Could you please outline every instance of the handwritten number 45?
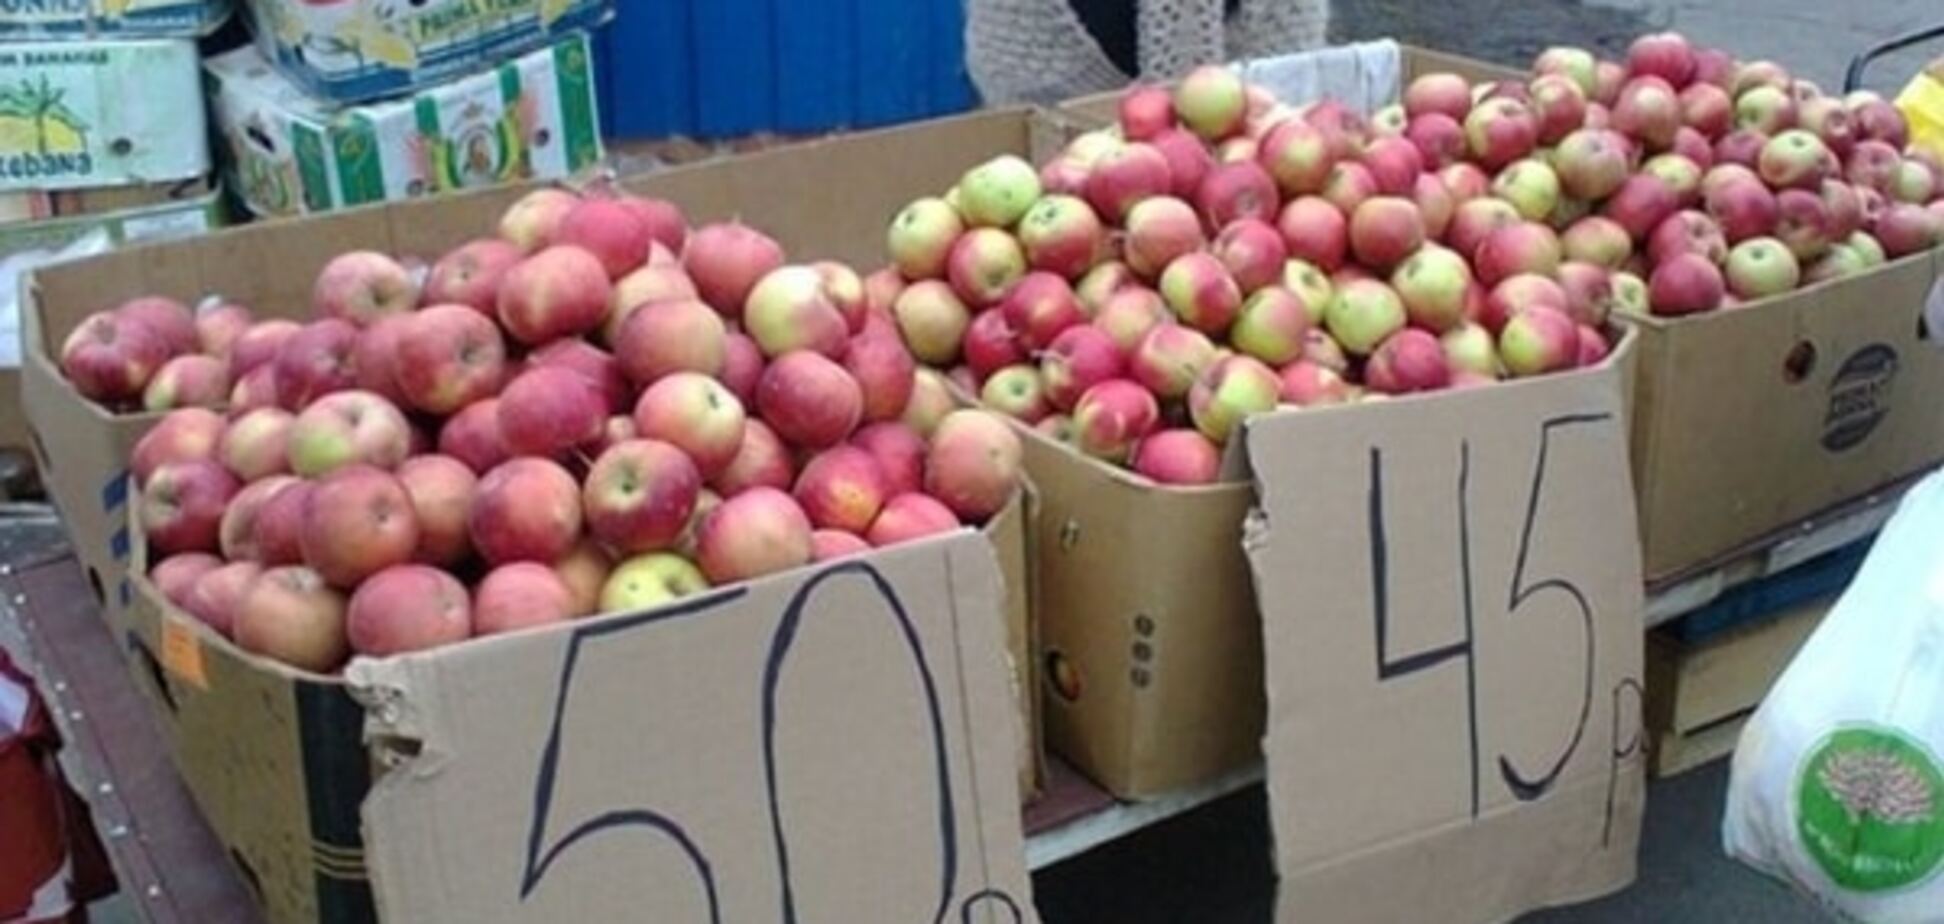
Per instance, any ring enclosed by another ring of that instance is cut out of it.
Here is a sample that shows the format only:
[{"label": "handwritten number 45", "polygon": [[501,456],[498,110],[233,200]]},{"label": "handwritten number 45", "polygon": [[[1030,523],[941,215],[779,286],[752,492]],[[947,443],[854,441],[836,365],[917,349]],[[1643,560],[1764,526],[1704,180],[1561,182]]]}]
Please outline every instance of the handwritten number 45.
[{"label": "handwritten number 45", "polygon": [[[1393,658],[1389,649],[1390,617],[1388,552],[1384,506],[1383,449],[1372,447],[1369,459],[1368,516],[1377,677],[1382,683],[1439,667],[1449,661],[1463,659],[1466,681],[1466,726],[1470,753],[1469,794],[1471,815],[1476,818],[1480,810],[1479,742],[1475,645],[1475,612],[1469,510],[1470,442],[1460,442],[1456,491],[1459,543],[1458,556],[1464,636],[1459,642]],[[1595,656],[1593,611],[1583,592],[1567,578],[1552,578],[1528,582],[1527,563],[1545,485],[1550,445],[1555,430],[1604,421],[1610,414],[1565,415],[1543,422],[1508,595],[1508,614],[1515,617],[1531,601],[1547,593],[1566,598],[1578,613],[1584,637],[1581,700],[1577,721],[1556,757],[1542,773],[1529,774],[1503,752],[1495,757],[1501,779],[1512,796],[1521,801],[1534,801],[1547,794],[1582,743],[1592,704]]]}]

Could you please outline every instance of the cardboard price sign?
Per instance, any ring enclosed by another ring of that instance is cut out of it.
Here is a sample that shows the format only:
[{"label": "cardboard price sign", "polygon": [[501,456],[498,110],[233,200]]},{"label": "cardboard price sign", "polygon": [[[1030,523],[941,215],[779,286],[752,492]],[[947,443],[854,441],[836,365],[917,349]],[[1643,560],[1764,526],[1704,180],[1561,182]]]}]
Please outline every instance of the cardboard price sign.
[{"label": "cardboard price sign", "polygon": [[1269,717],[1265,745],[1281,890],[1280,921],[1504,920],[1534,908],[1592,897],[1632,881],[1643,792],[1641,739],[1642,586],[1617,371],[1610,367],[1570,376],[1391,404],[1274,415],[1252,422],[1247,443],[1261,501],[1247,539],[1263,614]]},{"label": "cardboard price sign", "polygon": [[440,653],[355,664],[350,678],[370,710],[372,738],[399,763],[376,784],[363,812],[374,892],[386,920],[746,922],[894,921],[1011,924],[1036,920],[1024,863],[1014,759],[1015,712],[1005,682],[998,601],[1002,587],[988,542],[965,535],[730,588],[654,612],[596,620],[567,632],[508,637]]}]

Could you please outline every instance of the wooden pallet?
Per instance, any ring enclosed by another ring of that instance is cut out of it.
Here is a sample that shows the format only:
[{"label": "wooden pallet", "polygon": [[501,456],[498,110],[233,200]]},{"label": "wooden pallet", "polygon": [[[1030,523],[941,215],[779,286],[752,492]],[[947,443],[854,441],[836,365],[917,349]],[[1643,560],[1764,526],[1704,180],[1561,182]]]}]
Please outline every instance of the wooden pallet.
[{"label": "wooden pallet", "polygon": [[1671,776],[1712,762],[1733,753],[1743,725],[1832,605],[1835,598],[1823,598],[1780,611],[1771,617],[1694,642],[1682,642],[1666,631],[1649,632],[1646,665],[1646,719],[1654,745],[1650,767],[1656,776]]}]

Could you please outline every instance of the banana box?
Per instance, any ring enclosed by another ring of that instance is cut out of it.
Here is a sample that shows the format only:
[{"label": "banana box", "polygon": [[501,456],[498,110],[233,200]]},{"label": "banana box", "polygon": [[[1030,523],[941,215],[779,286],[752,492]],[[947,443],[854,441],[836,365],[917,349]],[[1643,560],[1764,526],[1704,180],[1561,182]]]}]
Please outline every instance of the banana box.
[{"label": "banana box", "polygon": [[55,190],[180,181],[208,173],[210,162],[196,45],[188,40],[97,40],[85,42],[41,41],[0,44],[0,192]]},{"label": "banana box", "polygon": [[608,0],[269,0],[248,0],[247,7],[258,44],[265,57],[293,83],[315,97],[342,105],[391,96],[441,83],[559,41],[564,35],[597,27],[610,13]]},{"label": "banana box", "polygon": [[244,206],[261,216],[324,212],[339,208],[527,180],[566,177],[603,157],[589,42],[583,33],[573,33],[562,41],[488,70],[395,100],[338,109],[315,100],[285,78],[253,47],[245,47],[205,62],[214,116],[226,152],[225,179]]},{"label": "banana box", "polygon": [[227,19],[233,10],[233,0],[5,0],[0,3],[0,39],[121,36],[126,37],[199,37],[211,33]]}]

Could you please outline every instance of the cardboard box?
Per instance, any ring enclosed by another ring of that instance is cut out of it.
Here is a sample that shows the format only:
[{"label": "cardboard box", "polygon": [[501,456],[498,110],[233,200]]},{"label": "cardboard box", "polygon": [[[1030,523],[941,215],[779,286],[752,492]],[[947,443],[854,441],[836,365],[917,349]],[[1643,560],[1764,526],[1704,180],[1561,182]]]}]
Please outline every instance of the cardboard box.
[{"label": "cardboard box", "polygon": [[[1028,468],[1043,497],[1038,565],[1041,588],[1040,626],[1048,691],[1045,707],[1048,747],[1123,800],[1150,798],[1217,778],[1258,759],[1265,724],[1261,620],[1239,538],[1255,495],[1246,481],[1199,488],[1164,488],[1118,468],[1085,459],[1034,433],[1025,432]],[[1379,53],[1373,69],[1392,75],[1389,82],[1357,79],[1372,105],[1388,100],[1419,72],[1456,71],[1478,80],[1516,76],[1516,72],[1419,48],[1394,47]],[[1120,93],[1106,93],[1062,103],[1070,131],[1101,126],[1114,119]],[[1333,62],[1357,61],[1358,49],[1327,51]],[[1301,70],[1310,77],[1331,73],[1329,63]]]},{"label": "cardboard box", "polygon": [[0,228],[17,223],[139,209],[192,199],[203,195],[211,189],[208,178],[199,177],[188,180],[159,184],[99,187],[61,190],[35,190],[0,193]]},{"label": "cardboard box", "polygon": [[346,0],[322,4],[309,0],[245,0],[261,52],[292,82],[314,97],[343,105],[406,93],[477,71],[601,24],[611,12],[609,0],[412,0]]},{"label": "cardboard box", "polygon": [[1639,338],[1629,334],[1599,366],[1536,378],[1367,404],[1279,412],[1250,419],[1244,438],[1258,500],[1244,539],[1260,603],[1269,719],[1263,741],[1279,891],[1278,922],[1506,921],[1535,909],[1609,894],[1632,882],[1645,797],[1642,710],[1642,585],[1626,450],[1626,370]]},{"label": "cardboard box", "polygon": [[[120,245],[172,239],[208,232],[229,223],[220,193],[201,180],[174,186],[161,202],[106,212],[84,212],[32,220],[0,223],[0,257],[36,250],[59,250],[96,231],[105,234],[109,243]],[[152,192],[158,187],[128,187]],[[8,342],[18,342],[15,335]]]},{"label": "cardboard box", "polygon": [[1933,401],[1944,389],[1944,330],[1922,321],[1928,301],[1944,309],[1944,254],[1934,251],[1904,258],[1870,272],[1809,287],[1739,309],[1677,318],[1629,319],[1642,333],[1632,448],[1648,580],[1661,582],[1703,569],[1803,519],[1944,460],[1944,421]]},{"label": "cardboard box", "polygon": [[147,37],[193,38],[207,35],[223,24],[233,10],[232,0],[27,0],[0,5],[0,39],[10,40],[50,38]]},{"label": "cardboard box", "polygon": [[1001,576],[987,539],[963,532],[825,566],[796,569],[643,612],[614,614],[377,661],[358,659],[341,678],[306,674],[243,652],[167,602],[140,576],[131,614],[143,685],[158,697],[184,780],[275,922],[440,921],[757,921],[779,914],[790,920],[851,921],[943,919],[1009,924],[1034,920],[1011,757],[1014,719],[1001,656]]},{"label": "cardboard box", "polygon": [[184,180],[207,174],[210,167],[196,45],[188,40],[99,40],[84,42],[28,42],[0,45],[0,191],[59,189]]},{"label": "cardboard box", "polygon": [[1771,616],[1696,643],[1687,643],[1664,631],[1649,632],[1647,656],[1647,719],[1653,742],[1653,773],[1658,777],[1673,776],[1733,754],[1748,719],[1836,601],[1831,597],[1798,604]]},{"label": "cardboard box", "polygon": [[[371,246],[430,259],[489,228],[526,187],[512,186],[345,211],[297,222],[267,223],[161,248],[132,248],[74,265],[42,269],[27,279],[23,302],[23,393],[39,462],[81,560],[111,611],[127,603],[121,584],[129,549],[125,526],[125,461],[134,443],[161,415],[110,412],[73,391],[53,360],[61,343],[86,315],[141,293],[167,294],[194,303],[214,293],[250,306],[262,315],[302,316],[317,272],[336,253]],[[993,150],[1028,150],[1039,124],[1026,109],[1003,110],[776,149],[739,158],[674,168],[628,180],[624,187],[677,201],[696,223],[738,217],[764,228],[800,259],[837,259],[868,267],[882,259],[883,220],[920,190],[944,187]]]},{"label": "cardboard box", "polygon": [[601,160],[603,153],[588,37],[577,32],[555,44],[483,72],[427,88],[411,96],[345,109],[334,109],[316,101],[276,72],[255,48],[243,47],[205,62],[215,121],[227,148],[224,171],[230,186],[255,214],[267,216],[289,215],[528,180],[566,177]]}]

